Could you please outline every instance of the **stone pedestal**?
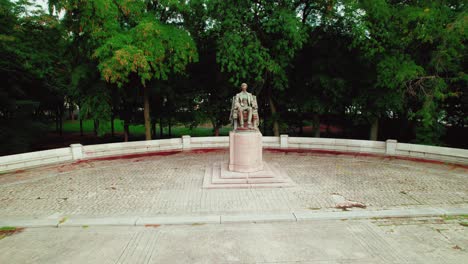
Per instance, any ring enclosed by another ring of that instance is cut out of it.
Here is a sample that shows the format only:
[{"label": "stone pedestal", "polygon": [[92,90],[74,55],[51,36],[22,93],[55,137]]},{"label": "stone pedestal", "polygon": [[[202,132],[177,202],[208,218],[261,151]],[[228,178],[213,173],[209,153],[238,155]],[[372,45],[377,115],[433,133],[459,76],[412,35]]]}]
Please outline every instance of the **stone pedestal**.
[{"label": "stone pedestal", "polygon": [[243,172],[236,172],[228,170],[228,162],[217,162],[209,166],[207,166],[203,183],[203,188],[210,189],[241,188],[276,188],[293,187],[295,184],[282,169],[277,163],[268,163],[264,162],[263,170],[249,173]]},{"label": "stone pedestal", "polygon": [[262,156],[262,136],[260,132],[255,130],[236,130],[230,132],[229,161],[222,160],[214,163],[206,167],[205,174],[203,181],[203,188],[210,189],[235,188],[282,188],[295,186],[295,184],[288,176],[284,170],[277,164],[264,162]]},{"label": "stone pedestal", "polygon": [[263,170],[262,149],[262,136],[260,132],[255,130],[249,130],[247,131],[231,131],[229,135],[230,140],[229,149],[230,147],[229,158],[229,165],[228,167],[229,171],[238,172],[243,172],[248,173],[255,172]]}]

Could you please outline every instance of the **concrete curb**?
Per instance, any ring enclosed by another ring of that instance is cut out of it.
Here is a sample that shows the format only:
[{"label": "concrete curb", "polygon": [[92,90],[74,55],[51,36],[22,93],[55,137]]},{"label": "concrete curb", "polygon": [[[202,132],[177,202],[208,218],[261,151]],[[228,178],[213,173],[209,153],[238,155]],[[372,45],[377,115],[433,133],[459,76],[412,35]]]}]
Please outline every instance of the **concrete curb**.
[{"label": "concrete curb", "polygon": [[232,223],[253,222],[289,222],[296,221],[296,216],[295,218],[294,213],[278,213],[274,214],[254,214],[232,215],[221,215],[221,223]]},{"label": "concrete curb", "polygon": [[250,214],[241,214],[233,215],[229,214],[215,215],[158,216],[150,217],[75,217],[49,218],[25,219],[16,218],[8,219],[0,219],[0,226],[31,227],[72,227],[95,226],[148,226],[171,225],[188,225],[211,224],[245,223],[274,222],[293,222],[302,221],[325,220],[363,219],[382,218],[400,218],[423,217],[434,217],[448,215],[464,215],[468,214],[468,207],[460,208],[422,208],[400,209],[376,210],[336,211],[300,211],[280,213]]},{"label": "concrete curb", "polygon": [[142,217],[137,220],[135,226],[159,225],[166,225],[185,224],[189,225],[200,224],[220,224],[221,217],[216,215],[209,215],[207,216],[172,216],[150,217]]}]

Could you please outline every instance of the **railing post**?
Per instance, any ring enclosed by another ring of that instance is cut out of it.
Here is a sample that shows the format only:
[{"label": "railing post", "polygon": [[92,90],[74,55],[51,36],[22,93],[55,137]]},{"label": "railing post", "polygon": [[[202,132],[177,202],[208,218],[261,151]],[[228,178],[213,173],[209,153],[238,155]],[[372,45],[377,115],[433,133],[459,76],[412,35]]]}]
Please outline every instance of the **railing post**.
[{"label": "railing post", "polygon": [[395,155],[396,153],[397,140],[391,139],[387,139],[386,142],[386,155]]},{"label": "railing post", "polygon": [[288,135],[280,135],[280,148],[288,148]]},{"label": "railing post", "polygon": [[70,147],[73,161],[74,160],[79,160],[83,158],[83,146],[80,144],[71,144]]},{"label": "railing post", "polygon": [[182,138],[182,145],[183,149],[190,149],[190,145],[191,137],[188,135],[183,135]]}]

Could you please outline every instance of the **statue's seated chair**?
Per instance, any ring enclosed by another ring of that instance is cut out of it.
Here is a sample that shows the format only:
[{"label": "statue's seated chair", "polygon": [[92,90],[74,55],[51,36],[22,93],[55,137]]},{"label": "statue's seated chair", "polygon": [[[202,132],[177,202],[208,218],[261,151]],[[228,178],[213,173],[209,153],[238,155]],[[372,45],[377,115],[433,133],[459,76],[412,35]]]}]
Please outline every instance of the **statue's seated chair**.
[{"label": "statue's seated chair", "polygon": [[[243,120],[243,126],[244,127],[240,128],[240,122],[238,119],[239,115],[238,110],[235,106],[235,102],[236,96],[234,96],[232,100],[231,117],[231,122],[232,120],[234,130],[238,129],[249,129],[248,126],[248,110],[244,110],[242,114]],[[259,123],[258,106],[256,98],[256,96],[253,96],[253,106],[255,106],[252,110],[252,129],[258,129]]]}]

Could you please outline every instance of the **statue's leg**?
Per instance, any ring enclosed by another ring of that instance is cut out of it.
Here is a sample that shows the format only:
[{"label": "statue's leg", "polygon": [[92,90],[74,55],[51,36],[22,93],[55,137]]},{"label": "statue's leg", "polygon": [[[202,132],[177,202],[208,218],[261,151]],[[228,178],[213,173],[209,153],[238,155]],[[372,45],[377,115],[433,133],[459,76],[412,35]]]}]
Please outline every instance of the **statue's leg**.
[{"label": "statue's leg", "polygon": [[252,122],[252,110],[253,110],[250,106],[248,109],[248,125],[251,126]]},{"label": "statue's leg", "polygon": [[242,128],[244,124],[243,115],[244,108],[240,107],[242,108],[239,108],[239,112],[238,116],[240,127]]}]

